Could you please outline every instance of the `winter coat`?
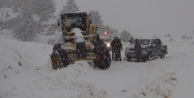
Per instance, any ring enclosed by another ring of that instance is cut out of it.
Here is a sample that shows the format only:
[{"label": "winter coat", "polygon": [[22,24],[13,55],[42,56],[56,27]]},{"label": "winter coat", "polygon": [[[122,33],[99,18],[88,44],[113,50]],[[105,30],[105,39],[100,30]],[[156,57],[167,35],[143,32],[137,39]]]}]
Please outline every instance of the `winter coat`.
[{"label": "winter coat", "polygon": [[134,44],[134,39],[132,38],[129,40],[130,44]]},{"label": "winter coat", "polygon": [[115,39],[111,42],[111,46],[113,50],[118,49],[122,49],[122,45],[120,39]]},{"label": "winter coat", "polygon": [[115,38],[113,41],[112,39],[110,46],[111,44],[112,51],[116,50],[115,49],[115,45],[116,41]]},{"label": "winter coat", "polygon": [[135,47],[134,45],[135,51],[135,53],[140,54],[141,52],[141,44],[139,40],[136,40],[135,43]]},{"label": "winter coat", "polygon": [[120,39],[117,39],[115,42],[115,48],[118,49],[122,49],[122,45]]}]

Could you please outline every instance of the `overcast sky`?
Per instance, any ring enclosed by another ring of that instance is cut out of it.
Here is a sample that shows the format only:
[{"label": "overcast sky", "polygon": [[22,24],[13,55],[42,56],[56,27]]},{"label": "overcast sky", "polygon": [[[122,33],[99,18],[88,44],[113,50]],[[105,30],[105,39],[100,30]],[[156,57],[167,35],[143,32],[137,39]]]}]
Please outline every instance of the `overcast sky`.
[{"label": "overcast sky", "polygon": [[[186,35],[190,35],[193,33],[194,27],[194,0],[75,0],[80,10],[83,11],[89,12],[91,10],[98,10],[101,14],[104,25],[108,25],[116,29],[120,32],[125,29],[129,31],[133,36],[137,35],[138,36],[158,35],[163,36],[169,33],[173,36],[177,35],[179,36]],[[67,0],[54,0],[56,3],[56,11],[58,12],[62,9],[63,5],[66,5]]]}]

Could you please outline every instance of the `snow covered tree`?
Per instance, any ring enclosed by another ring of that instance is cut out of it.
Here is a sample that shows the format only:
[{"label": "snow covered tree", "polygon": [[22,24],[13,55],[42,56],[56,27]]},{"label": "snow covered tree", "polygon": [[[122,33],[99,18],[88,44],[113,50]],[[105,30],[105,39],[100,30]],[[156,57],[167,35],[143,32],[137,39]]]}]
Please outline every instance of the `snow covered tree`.
[{"label": "snow covered tree", "polygon": [[175,39],[174,41],[171,37],[169,40],[171,42],[175,41]]},{"label": "snow covered tree", "polygon": [[40,32],[39,30],[41,29],[41,23],[39,23],[36,21],[35,21],[33,17],[34,15],[32,7],[33,6],[31,1],[29,0],[24,1],[22,2],[22,6],[20,8],[20,12],[21,14],[15,18],[14,19],[15,25],[13,29],[13,34],[14,38],[15,38],[22,41],[34,41],[36,37],[36,34]]},{"label": "snow covered tree", "polygon": [[[8,29],[13,30],[13,35],[16,39],[24,41],[33,41],[36,39],[37,35],[37,34],[42,32],[44,28],[48,28],[42,25],[44,24],[41,23],[48,21],[53,15],[55,11],[55,5],[53,0],[3,0],[5,5],[4,8],[12,8],[13,10],[13,12],[17,13],[17,16],[12,18],[11,20],[5,20],[4,25],[5,28],[3,29]],[[10,16],[5,13],[6,15],[4,16]]]},{"label": "snow covered tree", "polygon": [[79,11],[79,9],[75,2],[75,0],[68,0],[65,7],[64,5],[63,8],[60,13],[61,14],[66,13]]},{"label": "snow covered tree", "polygon": [[10,2],[10,0],[0,0],[0,8],[4,8],[11,7]]},{"label": "snow covered tree", "polygon": [[103,23],[103,21],[102,21],[100,13],[96,10],[91,10],[93,11],[89,11],[89,13],[91,16],[92,20],[92,24],[96,25],[98,28],[98,34],[104,34],[105,31],[108,32],[108,36],[110,36],[112,38],[117,36],[118,30],[115,29],[110,27],[109,25],[104,26]]},{"label": "snow covered tree", "polygon": [[132,37],[130,33],[128,32],[130,31],[123,30],[120,35],[121,40],[125,42],[128,42],[131,37]]},{"label": "snow covered tree", "polygon": [[50,25],[47,32],[47,35],[51,35],[55,34],[55,30],[56,31],[58,27],[57,24],[54,23]]},{"label": "snow covered tree", "polygon": [[92,24],[96,25],[98,28],[98,33],[101,34],[104,32],[103,27],[103,22],[101,18],[101,16],[97,10],[91,10],[93,11],[89,11],[89,13],[91,16],[92,20]]},{"label": "snow covered tree", "polygon": [[23,3],[21,2],[25,0],[0,0],[0,8],[8,8],[15,7],[17,4],[18,8],[20,6],[18,5]]},{"label": "snow covered tree", "polygon": [[48,21],[48,19],[52,17],[54,15],[55,9],[55,4],[53,0],[32,0],[33,2],[32,3],[33,7],[32,5],[33,13],[38,15],[40,19],[39,21],[41,22],[44,21]]},{"label": "snow covered tree", "polygon": [[103,29],[103,33],[104,31],[108,32],[108,36],[110,36],[112,38],[117,37],[118,30],[114,29],[107,25],[104,27],[103,27],[102,31]]},{"label": "snow covered tree", "polygon": [[50,38],[47,43],[51,45],[54,45],[55,43],[55,39],[52,39]]},{"label": "snow covered tree", "polygon": [[28,9],[32,15],[36,15],[39,16],[35,18],[38,18],[41,22],[46,21],[48,21],[49,18],[52,17],[55,11],[55,4],[53,0],[2,0],[1,3],[2,1],[5,5],[4,4],[4,8],[12,8],[14,12],[18,12],[22,14],[22,10],[24,10]]},{"label": "snow covered tree", "polygon": [[13,34],[14,38],[15,38],[22,41],[33,41],[35,40],[37,36],[36,34],[39,32],[40,32],[41,26],[41,24],[37,23],[39,22],[33,21],[32,17],[28,17],[27,15],[28,19],[20,16],[15,19],[19,20],[21,21],[16,23],[14,28],[13,29]]},{"label": "snow covered tree", "polygon": [[6,15],[7,18],[11,16],[9,14],[7,10]]},{"label": "snow covered tree", "polygon": [[165,37],[172,37],[170,33],[168,34],[166,34]]}]

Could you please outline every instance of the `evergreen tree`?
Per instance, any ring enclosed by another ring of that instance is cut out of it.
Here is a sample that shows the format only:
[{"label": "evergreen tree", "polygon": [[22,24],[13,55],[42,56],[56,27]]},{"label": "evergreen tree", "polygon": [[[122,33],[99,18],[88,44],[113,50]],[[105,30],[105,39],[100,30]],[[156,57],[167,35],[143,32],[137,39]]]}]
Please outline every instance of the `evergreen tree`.
[{"label": "evergreen tree", "polygon": [[121,40],[125,42],[128,42],[131,37],[131,33],[130,35],[129,31],[123,30],[120,35]]},{"label": "evergreen tree", "polygon": [[[55,5],[53,0],[4,0],[2,1],[0,1],[1,2],[2,2],[6,5],[3,6],[3,8],[13,8],[13,11],[18,13],[18,16],[10,20],[5,20],[4,25],[5,28],[3,29],[12,29],[14,38],[24,41],[34,41],[36,38],[38,33],[42,32],[44,27],[43,28],[42,22],[49,20],[53,15],[55,11]],[[7,17],[8,15],[9,17],[9,13],[5,13]],[[0,6],[1,8],[1,4]]]},{"label": "evergreen tree", "polygon": [[5,4],[5,1],[7,0],[0,0],[0,8],[3,8]]},{"label": "evergreen tree", "polygon": [[55,11],[55,4],[53,0],[2,0],[1,2],[5,3],[4,4],[4,6],[2,7],[7,8],[13,8],[14,13],[15,12],[18,12],[22,14],[23,14],[24,9],[25,10],[28,10],[33,16],[36,15],[37,15],[39,19],[42,23],[44,21],[48,21],[48,19],[52,17]]},{"label": "evergreen tree", "polygon": [[[21,13],[18,17],[14,19],[15,25],[13,29],[13,34],[16,39],[24,41],[34,41],[36,39],[37,35],[37,34],[41,32],[43,28],[42,26],[42,22],[48,20],[54,12],[53,7],[55,6],[53,5],[51,6],[52,0],[39,0],[40,1],[34,0],[23,0],[23,2],[21,2],[21,6],[19,8],[19,13]],[[35,19],[33,18],[37,18],[38,15],[39,19]],[[49,5],[51,9],[49,9]],[[42,5],[39,4],[41,3]],[[42,2],[44,1],[44,3]],[[42,10],[44,9],[44,11]],[[36,17],[34,17],[35,15]],[[49,4],[46,4],[47,3]],[[45,8],[48,8],[46,9]]]},{"label": "evergreen tree", "polygon": [[117,32],[117,30],[110,27],[111,26],[105,25],[107,26],[103,27],[103,31],[107,31],[108,32],[108,36],[110,36],[112,38],[117,37],[118,30]]},{"label": "evergreen tree", "polygon": [[0,8],[10,8],[11,6],[10,0],[0,0]]},{"label": "evergreen tree", "polygon": [[58,29],[58,26],[54,23],[52,24],[48,27],[48,28],[47,34],[45,35],[54,35],[56,30]]},{"label": "evergreen tree", "polygon": [[8,12],[7,10],[6,14],[6,18],[10,17],[9,13]]},{"label": "evergreen tree", "polygon": [[53,0],[32,0],[33,2],[32,3],[33,7],[32,5],[33,13],[38,15],[40,19],[39,21],[41,22],[44,21],[48,21],[48,19],[52,17],[54,15],[55,9],[55,4]]},{"label": "evergreen tree", "polygon": [[101,18],[101,16],[97,10],[92,10],[94,11],[89,11],[89,13],[91,16],[92,20],[92,24],[96,25],[98,28],[98,33],[101,34],[104,32],[103,27],[103,22]]},{"label": "evergreen tree", "polygon": [[37,36],[36,34],[39,32],[40,32],[41,27],[39,23],[38,25],[38,22],[35,21],[34,22],[32,18],[28,18],[22,19],[25,18],[20,16],[16,18],[16,20],[20,20],[20,22],[17,22],[14,28],[13,29],[13,34],[14,38],[15,38],[22,41],[33,41],[35,40]]},{"label": "evergreen tree", "polygon": [[168,34],[166,34],[165,37],[172,37],[170,33]]},{"label": "evergreen tree", "polygon": [[80,11],[78,7],[75,2],[75,0],[68,0],[65,7],[64,5],[63,8],[60,13],[61,14],[72,12]]},{"label": "evergreen tree", "polygon": [[9,8],[14,7],[17,3],[19,1],[21,4],[22,2],[21,3],[20,0],[0,0],[0,8]]}]

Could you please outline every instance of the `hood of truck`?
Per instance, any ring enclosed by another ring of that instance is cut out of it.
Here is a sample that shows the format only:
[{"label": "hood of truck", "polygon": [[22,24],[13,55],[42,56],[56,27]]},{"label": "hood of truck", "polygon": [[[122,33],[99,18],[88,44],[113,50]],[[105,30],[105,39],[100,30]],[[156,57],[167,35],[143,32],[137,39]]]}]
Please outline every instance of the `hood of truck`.
[{"label": "hood of truck", "polygon": [[[135,45],[130,45],[128,46],[127,47],[127,48],[131,49],[135,49],[134,48]],[[141,45],[141,48],[145,48],[149,46],[150,45]]]}]

